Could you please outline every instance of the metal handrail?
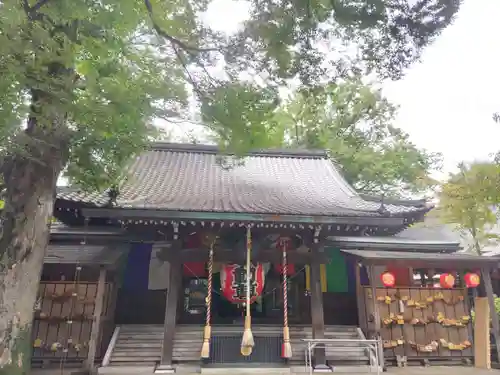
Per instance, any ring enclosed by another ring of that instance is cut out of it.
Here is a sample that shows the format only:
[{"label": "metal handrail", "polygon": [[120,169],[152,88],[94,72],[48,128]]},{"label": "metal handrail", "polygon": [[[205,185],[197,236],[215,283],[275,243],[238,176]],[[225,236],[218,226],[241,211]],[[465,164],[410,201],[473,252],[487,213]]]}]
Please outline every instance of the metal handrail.
[{"label": "metal handrail", "polygon": [[116,326],[109,344],[103,359],[102,363],[102,367],[104,367],[108,366],[111,359],[111,356],[114,350],[116,343],[117,342],[120,330],[120,326]]},{"label": "metal handrail", "polygon": [[301,339],[301,341],[306,342],[319,342],[319,341],[327,343],[344,342],[342,343],[351,342],[372,343],[378,343],[379,341],[380,340],[372,339]]},{"label": "metal handrail", "polygon": [[365,336],[363,331],[360,327],[356,327],[356,330],[358,334],[358,337],[364,340],[366,340],[366,336]]},{"label": "metal handrail", "polygon": [[305,352],[306,372],[312,375],[314,370],[312,365],[313,355],[312,353],[315,348],[321,345],[325,348],[330,344],[333,346],[336,344],[357,343],[366,346],[366,349],[369,351],[368,356],[370,363],[369,370],[371,373],[374,365],[372,358],[375,358],[376,373],[379,375],[380,371],[379,355],[378,348],[380,344],[380,340],[376,339],[300,339],[307,344],[307,348]]}]

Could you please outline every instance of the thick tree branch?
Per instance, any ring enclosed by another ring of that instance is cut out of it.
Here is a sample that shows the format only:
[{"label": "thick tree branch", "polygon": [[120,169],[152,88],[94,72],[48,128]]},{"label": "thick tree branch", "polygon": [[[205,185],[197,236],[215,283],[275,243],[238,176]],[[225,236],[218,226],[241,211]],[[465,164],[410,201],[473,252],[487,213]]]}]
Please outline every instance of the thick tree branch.
[{"label": "thick tree branch", "polygon": [[45,6],[50,0],[39,0],[39,1],[32,6],[31,6],[30,10],[34,12],[38,11],[41,7]]},{"label": "thick tree branch", "polygon": [[22,6],[26,14],[31,21],[37,20],[41,20],[43,17],[43,15],[39,14],[38,11],[51,0],[40,0],[32,6],[30,6],[28,0],[22,0]]},{"label": "thick tree branch", "polygon": [[163,30],[161,28],[155,21],[154,18],[153,9],[150,0],[144,0],[145,5],[152,23],[155,30],[158,34],[169,41],[173,44],[188,52],[205,52],[218,51],[218,48],[201,48],[189,45],[182,41],[170,35]]}]

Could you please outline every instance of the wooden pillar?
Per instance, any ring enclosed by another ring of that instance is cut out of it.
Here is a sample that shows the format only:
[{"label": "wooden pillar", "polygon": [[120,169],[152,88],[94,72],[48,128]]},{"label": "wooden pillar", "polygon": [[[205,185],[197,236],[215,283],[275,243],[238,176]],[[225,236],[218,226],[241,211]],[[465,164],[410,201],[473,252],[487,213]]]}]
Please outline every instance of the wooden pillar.
[{"label": "wooden pillar", "polygon": [[175,331],[179,292],[182,282],[182,268],[180,262],[173,260],[169,260],[169,280],[166,298],[166,302],[163,341],[160,363],[155,372],[156,373],[167,373],[174,372],[174,368],[172,366],[172,361],[174,345]]},{"label": "wooden pillar", "polygon": [[[491,320],[492,324],[493,336],[494,336],[497,355],[497,362],[500,363],[500,340],[499,321],[495,306],[493,288],[489,269],[482,269],[482,278],[483,280],[489,307]],[[487,321],[489,322],[489,318]],[[489,334],[488,339],[489,341]],[[477,321],[477,315],[476,318]]]},{"label": "wooden pillar", "polygon": [[[312,339],[324,339],[324,333],[325,329],[324,324],[324,318],[323,295],[321,287],[321,272],[319,252],[319,245],[315,244],[312,249],[312,258],[310,270],[311,304],[312,332]],[[330,369],[326,363],[326,356],[325,349],[320,347],[315,349],[314,356],[314,368],[318,371],[329,371]]]},{"label": "wooden pillar", "polygon": [[426,287],[426,274],[424,270],[420,270],[419,272],[420,278],[420,286],[425,287]]},{"label": "wooden pillar", "polygon": [[374,315],[374,325],[375,333],[374,338],[379,340],[378,350],[379,364],[380,367],[385,368],[384,352],[382,347],[380,331],[381,331],[381,318],[379,310],[379,305],[377,301],[376,289],[375,280],[376,276],[374,266],[370,265],[369,268],[369,278],[370,282],[372,299]]},{"label": "wooden pillar", "polygon": [[364,290],[361,281],[360,269],[361,265],[356,261],[354,265],[355,269],[356,291],[356,295],[358,315],[358,325],[363,331],[366,335],[367,328],[367,324],[365,304],[365,299]]},{"label": "wooden pillar", "polygon": [[410,281],[409,287],[411,287],[415,286],[414,271],[413,267],[409,267],[408,269],[409,273]]},{"label": "wooden pillar", "polygon": [[93,373],[94,366],[96,355],[97,350],[99,346],[99,338],[101,326],[101,319],[104,306],[104,300],[106,277],[106,269],[102,267],[100,270],[99,275],[95,300],[93,318],[90,337],[89,342],[88,354],[86,362],[86,369],[89,373]]},{"label": "wooden pillar", "polygon": [[489,326],[490,316],[487,297],[476,297],[474,303],[475,308],[474,331],[474,361],[475,367],[489,369],[491,368],[490,353],[490,324]]}]

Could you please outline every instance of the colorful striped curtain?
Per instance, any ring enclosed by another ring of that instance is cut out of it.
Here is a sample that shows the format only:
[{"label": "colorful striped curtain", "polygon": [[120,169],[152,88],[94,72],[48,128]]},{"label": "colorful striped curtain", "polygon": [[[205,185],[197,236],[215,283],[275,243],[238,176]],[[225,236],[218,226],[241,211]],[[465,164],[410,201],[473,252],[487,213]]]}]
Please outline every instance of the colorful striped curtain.
[{"label": "colorful striped curtain", "polygon": [[[327,292],[327,281],[326,270],[326,266],[327,265],[324,264],[320,265],[320,271],[321,289],[323,293]],[[305,267],[306,285],[306,290],[309,291],[311,290],[310,287],[311,286],[310,281],[310,266],[306,265]]]},{"label": "colorful striped curtain", "polygon": [[[353,275],[350,277],[349,273],[353,273],[348,271],[348,265],[345,259],[337,248],[325,248],[325,249],[331,261],[327,264],[322,264],[320,267],[320,275],[322,292],[331,292],[344,293],[349,291],[350,278],[352,283],[354,279]],[[306,266],[306,290],[310,290],[310,270],[309,266]],[[350,265],[352,269],[352,265]]]},{"label": "colorful striped curtain", "polygon": [[341,293],[345,293],[349,291],[348,265],[345,259],[338,248],[327,247],[325,249],[331,261],[326,265],[327,287],[327,292]]}]

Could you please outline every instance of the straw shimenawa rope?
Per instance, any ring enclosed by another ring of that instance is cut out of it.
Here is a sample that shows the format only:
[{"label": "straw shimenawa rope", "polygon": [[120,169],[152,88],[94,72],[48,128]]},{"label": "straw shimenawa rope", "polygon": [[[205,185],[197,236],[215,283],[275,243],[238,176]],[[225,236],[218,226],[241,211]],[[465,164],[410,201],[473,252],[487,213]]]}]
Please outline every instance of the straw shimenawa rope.
[{"label": "straw shimenawa rope", "polygon": [[254,345],[254,341],[253,334],[251,328],[250,298],[251,278],[251,250],[252,246],[251,235],[251,231],[250,227],[247,227],[246,244],[247,249],[246,260],[246,304],[245,302],[246,312],[245,318],[244,331],[243,336],[241,344],[241,354],[244,356],[250,356],[252,352]]},{"label": "straw shimenawa rope", "polygon": [[206,305],[206,323],[204,329],[204,338],[201,351],[201,358],[209,358],[210,354],[211,325],[211,309],[212,291],[213,269],[214,246],[217,239],[216,236],[212,241],[210,247],[209,253],[208,270],[207,290]]},{"label": "straw shimenawa rope", "polygon": [[287,253],[287,245],[290,238],[283,238],[280,242],[281,247],[283,254],[282,264],[283,282],[283,311],[284,317],[283,336],[282,357],[287,359],[292,357],[292,349],[290,339],[289,329],[288,324],[288,287],[287,278],[288,274]]}]

